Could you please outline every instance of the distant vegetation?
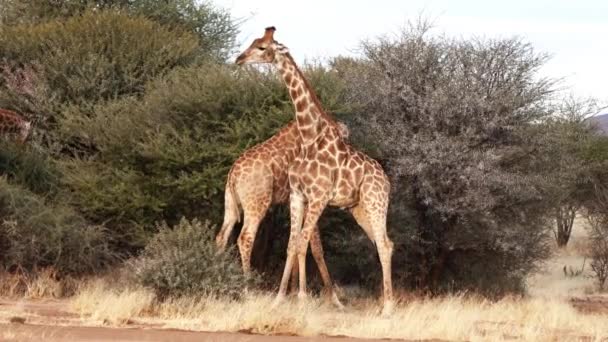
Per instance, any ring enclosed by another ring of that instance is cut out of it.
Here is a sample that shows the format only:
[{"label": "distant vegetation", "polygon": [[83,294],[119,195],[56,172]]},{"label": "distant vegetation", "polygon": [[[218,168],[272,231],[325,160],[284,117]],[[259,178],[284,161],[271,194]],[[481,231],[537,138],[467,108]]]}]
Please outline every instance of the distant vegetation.
[{"label": "distant vegetation", "polygon": [[[274,72],[235,67],[229,57],[234,50],[238,23],[229,13],[208,3],[191,0],[55,1],[0,0],[0,108],[15,110],[34,122],[34,137],[22,148],[7,140],[0,144],[0,264],[8,272],[32,272],[52,266],[59,277],[99,273],[128,261],[137,270],[134,279],[163,296],[193,293],[224,293],[235,297],[244,286],[259,286],[259,282],[241,276],[234,252],[216,257],[211,239],[223,215],[223,190],[228,169],[241,152],[269,137],[293,117],[293,110],[284,86]],[[559,96],[552,80],[539,78],[538,71],[548,58],[521,39],[452,39],[430,34],[424,23],[404,29],[400,37],[365,42],[361,57],[334,57],[325,63],[300,63],[325,108],[350,126],[352,144],[379,160],[393,179],[388,232],[396,244],[394,267],[395,287],[422,289],[433,293],[467,290],[496,295],[524,290],[523,279],[548,257],[553,231],[560,245],[567,244],[571,214],[581,212],[596,218],[598,241],[606,238],[608,207],[600,205],[606,180],[607,138],[597,135],[585,119],[598,106],[592,101]],[[320,221],[328,268],[339,284],[356,284],[373,291],[381,274],[375,250],[346,212],[330,209]],[[276,208],[262,224],[252,262],[266,284],[275,285],[284,260],[289,225],[285,208]]]}]

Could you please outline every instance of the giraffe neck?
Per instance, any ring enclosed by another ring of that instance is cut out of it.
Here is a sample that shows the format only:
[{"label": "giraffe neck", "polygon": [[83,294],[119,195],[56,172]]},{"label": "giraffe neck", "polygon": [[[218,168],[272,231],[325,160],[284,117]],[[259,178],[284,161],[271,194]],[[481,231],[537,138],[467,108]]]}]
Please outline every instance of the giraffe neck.
[{"label": "giraffe neck", "polygon": [[328,125],[331,120],[324,111],[314,91],[311,87],[301,71],[297,66],[290,54],[288,53],[276,55],[275,63],[289,91],[289,95],[294,105],[297,125],[303,145],[313,141],[321,134]]}]

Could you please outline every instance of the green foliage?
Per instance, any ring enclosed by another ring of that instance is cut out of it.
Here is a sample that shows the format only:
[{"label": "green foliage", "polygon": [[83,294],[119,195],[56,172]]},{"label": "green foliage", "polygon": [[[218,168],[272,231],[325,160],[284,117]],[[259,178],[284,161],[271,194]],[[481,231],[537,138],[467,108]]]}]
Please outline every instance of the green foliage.
[{"label": "green foliage", "polygon": [[97,151],[93,158],[64,160],[61,164],[65,184],[71,189],[71,202],[95,222],[104,222],[109,219],[116,224],[138,223],[152,229],[157,221],[177,222],[180,217],[209,217],[219,220],[222,214],[222,195],[226,174],[232,163],[243,149],[266,138],[289,119],[288,106],[276,80],[256,73],[234,73],[229,67],[213,64],[177,69],[166,76],[148,84],[143,98],[139,100],[129,98],[95,106],[91,113],[83,114],[76,109],[67,111],[61,126],[69,134],[77,135],[80,140]]},{"label": "green foliage", "polygon": [[18,146],[13,143],[9,143],[0,141],[0,175],[4,175],[14,183],[20,184],[34,193],[52,195],[56,193],[59,180],[59,172],[54,166],[53,162],[50,157],[43,152],[34,148],[27,146]]},{"label": "green foliage", "polygon": [[32,270],[52,266],[61,273],[77,274],[95,272],[101,270],[117,258],[110,250],[107,231],[101,226],[90,225],[80,216],[68,207],[48,203],[42,198],[18,186],[10,184],[4,178],[0,178],[0,216],[3,220],[0,224],[0,264],[7,269],[12,270],[17,269]]},{"label": "green foliage", "polygon": [[159,232],[154,236],[146,247],[139,259],[132,264],[133,271],[136,279],[143,285],[154,289],[161,297],[191,295],[212,295],[238,297],[246,286],[255,284],[257,278],[244,275],[235,255],[231,253],[218,253],[215,246],[214,237],[214,229],[208,222],[202,223],[197,220],[189,221],[183,218],[177,225],[171,228],[164,224],[159,228]]},{"label": "green foliage", "polygon": [[57,20],[63,20],[83,13],[89,10],[106,10],[111,9],[118,10],[131,16],[140,16],[150,19],[168,27],[179,27],[197,35],[199,42],[199,54],[219,60],[224,60],[233,46],[237,30],[236,26],[228,12],[215,7],[210,3],[191,0],[171,0],[167,1],[147,0],[64,0],[60,1],[50,0],[0,0],[0,22],[5,25],[36,24]]},{"label": "green foliage", "polygon": [[196,37],[181,29],[169,29],[144,18],[133,18],[115,11],[94,12],[90,11],[64,21],[53,21],[32,26],[24,25],[3,28],[0,35],[0,56],[11,61],[18,61],[24,64],[41,63],[48,87],[52,90],[57,104],[57,108],[49,108],[49,113],[59,109],[61,104],[68,103],[84,104],[88,101],[97,101],[132,94],[141,94],[145,83],[177,66],[189,64],[195,59],[197,50]]}]

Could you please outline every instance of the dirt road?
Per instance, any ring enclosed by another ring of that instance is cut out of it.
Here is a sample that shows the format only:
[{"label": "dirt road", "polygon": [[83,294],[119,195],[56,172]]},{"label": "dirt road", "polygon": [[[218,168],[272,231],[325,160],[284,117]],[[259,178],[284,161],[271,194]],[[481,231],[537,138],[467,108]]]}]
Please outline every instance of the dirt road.
[{"label": "dirt road", "polygon": [[[148,341],[152,342],[163,341],[184,342],[188,341],[249,342],[311,342],[315,341],[332,342],[343,342],[354,341],[354,339],[331,337],[306,337],[284,336],[268,336],[231,333],[190,332],[190,331],[129,328],[81,327],[64,327],[21,324],[0,324],[0,340],[5,341],[102,341]],[[356,341],[372,341],[370,340],[356,339]]]}]

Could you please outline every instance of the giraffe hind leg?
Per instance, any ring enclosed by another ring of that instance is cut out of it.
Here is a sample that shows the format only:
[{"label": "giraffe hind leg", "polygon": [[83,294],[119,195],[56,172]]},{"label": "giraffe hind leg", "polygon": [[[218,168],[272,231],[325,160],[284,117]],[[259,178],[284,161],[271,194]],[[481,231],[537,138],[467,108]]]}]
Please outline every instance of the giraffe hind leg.
[{"label": "giraffe hind leg", "polygon": [[271,193],[266,195],[258,197],[254,203],[249,203],[244,209],[244,221],[242,230],[237,241],[243,269],[244,273],[249,273],[251,269],[251,259],[252,251],[259,226],[266,214],[271,204],[272,195]]},{"label": "giraffe hind leg", "polygon": [[392,288],[392,262],[393,244],[387,233],[386,224],[387,200],[380,200],[381,203],[372,203],[377,200],[369,197],[361,201],[356,207],[350,210],[357,222],[363,229],[371,240],[375,243],[381,264],[383,277],[383,307],[382,314],[386,316],[392,312],[394,306]]}]

